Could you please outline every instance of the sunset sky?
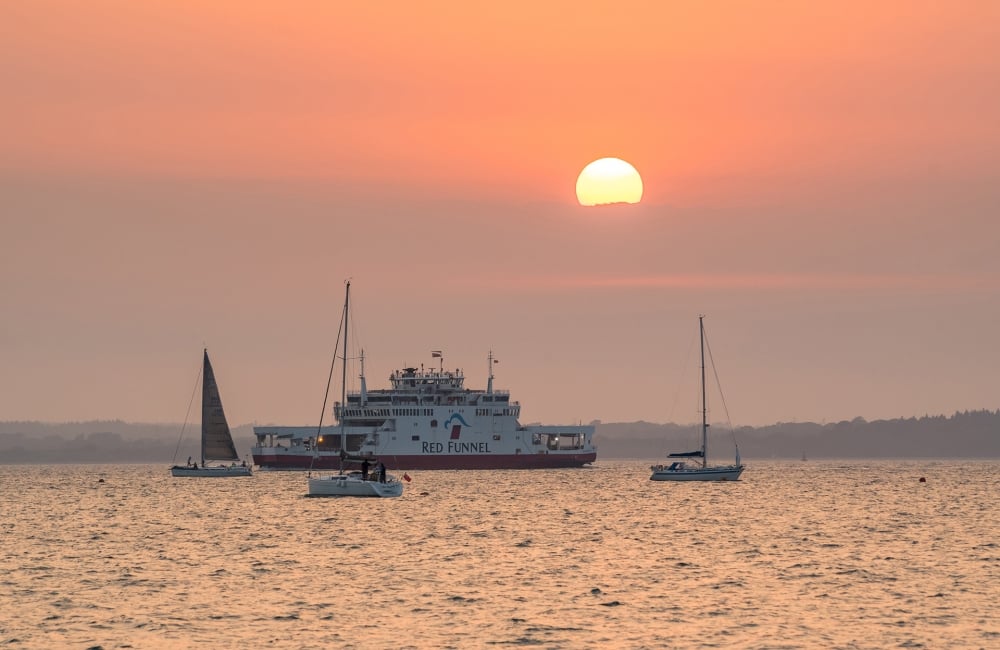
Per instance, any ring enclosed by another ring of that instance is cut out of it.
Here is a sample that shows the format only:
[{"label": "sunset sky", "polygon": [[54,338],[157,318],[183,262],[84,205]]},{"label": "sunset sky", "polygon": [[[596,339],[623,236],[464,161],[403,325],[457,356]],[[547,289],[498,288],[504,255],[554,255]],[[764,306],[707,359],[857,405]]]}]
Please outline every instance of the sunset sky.
[{"label": "sunset sky", "polygon": [[[496,384],[522,403],[522,422],[695,421],[696,404],[675,398],[679,386],[694,379],[694,364],[685,361],[703,313],[733,424],[909,417],[1000,406],[1000,2],[976,2],[467,2],[66,2],[34,0],[5,4],[0,35],[0,420],[180,422],[184,419],[204,345],[209,349],[230,423],[314,424],[318,421],[347,278],[351,278],[358,340],[366,350],[369,388],[385,387],[392,369],[431,362],[430,350],[444,350],[446,368],[463,367],[470,387],[485,387],[488,351],[498,356]],[[641,205],[581,207],[574,186],[585,164],[606,156],[622,157],[643,175]]]}]

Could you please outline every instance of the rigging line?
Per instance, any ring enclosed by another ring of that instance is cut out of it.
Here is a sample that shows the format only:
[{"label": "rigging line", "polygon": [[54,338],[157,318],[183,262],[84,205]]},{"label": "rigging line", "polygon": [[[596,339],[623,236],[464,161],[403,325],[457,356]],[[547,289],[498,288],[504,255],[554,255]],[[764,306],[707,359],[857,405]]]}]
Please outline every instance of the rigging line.
[{"label": "rigging line", "polygon": [[718,389],[725,414],[727,423],[733,438],[734,444],[736,444],[735,435],[730,416],[717,370],[714,361],[707,333],[705,331],[705,343],[712,369],[716,385]]},{"label": "rigging line", "polygon": [[199,365],[199,366],[193,391],[189,403],[187,411],[180,435],[178,439],[173,460],[173,463],[176,464],[180,445],[182,441],[190,413],[191,408],[201,379],[203,360]]},{"label": "rigging line", "polygon": [[319,440],[328,401],[329,392],[336,363],[337,356],[337,352],[339,348],[340,338],[343,332],[344,320],[344,315],[342,314],[339,324],[337,337],[332,357],[328,380],[324,394],[323,404],[315,438],[313,444],[314,453],[310,462],[309,472],[312,471],[314,462],[319,450]]}]

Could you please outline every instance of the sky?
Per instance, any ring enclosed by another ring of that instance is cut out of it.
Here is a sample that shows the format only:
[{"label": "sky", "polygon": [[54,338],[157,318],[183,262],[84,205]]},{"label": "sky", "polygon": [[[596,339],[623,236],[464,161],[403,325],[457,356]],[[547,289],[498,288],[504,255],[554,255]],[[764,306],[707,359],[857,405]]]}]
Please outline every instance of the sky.
[{"label": "sky", "polygon": [[[525,422],[695,422],[697,403],[679,396],[698,370],[690,355],[702,314],[726,403],[711,402],[712,416],[739,425],[910,417],[1000,406],[1000,2],[507,2],[136,2],[36,0],[5,5],[0,39],[0,420],[181,422],[186,417],[204,346],[209,350],[230,423],[312,425],[320,416],[347,280],[352,281],[352,349],[364,347],[369,388],[385,387],[394,368],[435,364],[429,352],[442,349],[446,369],[463,369],[468,387],[484,387],[492,349],[497,388],[510,389]],[[606,155],[625,159],[641,173],[645,192],[639,205],[580,207],[574,185],[583,166]]]}]

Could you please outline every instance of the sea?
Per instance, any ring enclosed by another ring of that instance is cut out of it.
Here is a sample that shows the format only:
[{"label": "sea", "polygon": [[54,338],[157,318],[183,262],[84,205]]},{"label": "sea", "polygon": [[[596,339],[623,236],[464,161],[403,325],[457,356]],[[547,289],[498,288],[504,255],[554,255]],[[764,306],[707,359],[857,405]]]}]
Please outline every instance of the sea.
[{"label": "sea", "polygon": [[650,482],[649,461],[609,460],[581,469],[498,471],[418,471],[399,499],[307,498],[305,472],[259,472],[250,478],[172,478],[165,465],[0,465],[0,648],[1000,648],[1000,461],[750,461],[741,481],[728,483]]}]

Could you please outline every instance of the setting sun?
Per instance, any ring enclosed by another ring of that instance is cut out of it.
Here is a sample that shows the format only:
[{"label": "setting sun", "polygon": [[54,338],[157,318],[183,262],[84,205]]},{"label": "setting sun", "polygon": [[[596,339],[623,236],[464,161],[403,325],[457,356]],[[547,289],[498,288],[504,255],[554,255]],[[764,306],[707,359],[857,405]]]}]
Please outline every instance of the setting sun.
[{"label": "setting sun", "polygon": [[640,202],[643,191],[642,179],[636,169],[626,161],[617,158],[610,157],[599,159],[588,164],[581,172],[577,180],[576,189],[577,198],[581,205],[588,206],[621,203],[635,204]]}]

